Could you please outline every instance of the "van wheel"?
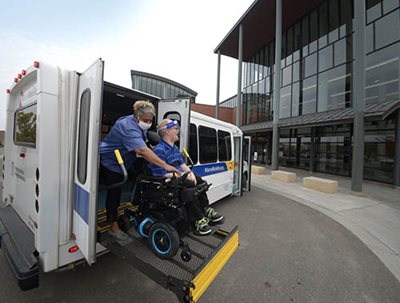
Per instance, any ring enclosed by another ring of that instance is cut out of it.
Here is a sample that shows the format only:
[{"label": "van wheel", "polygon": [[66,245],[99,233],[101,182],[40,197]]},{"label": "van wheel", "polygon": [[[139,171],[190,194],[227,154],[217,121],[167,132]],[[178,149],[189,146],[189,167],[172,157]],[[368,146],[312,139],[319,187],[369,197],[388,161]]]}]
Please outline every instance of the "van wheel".
[{"label": "van wheel", "polygon": [[163,222],[155,222],[151,227],[149,232],[148,243],[152,251],[159,257],[164,259],[168,259],[173,258],[176,254],[179,248],[179,236],[176,230],[168,224]]}]

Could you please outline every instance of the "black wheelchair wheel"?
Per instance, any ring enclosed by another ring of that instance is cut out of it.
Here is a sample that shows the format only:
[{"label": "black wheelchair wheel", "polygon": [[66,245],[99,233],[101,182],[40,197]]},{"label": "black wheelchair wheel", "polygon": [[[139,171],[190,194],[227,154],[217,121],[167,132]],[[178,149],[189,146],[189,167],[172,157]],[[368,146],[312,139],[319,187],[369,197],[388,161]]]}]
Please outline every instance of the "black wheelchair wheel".
[{"label": "black wheelchair wheel", "polygon": [[148,243],[151,249],[155,254],[161,258],[168,259],[173,258],[176,254],[179,248],[179,236],[177,232],[173,227],[166,223],[162,222],[155,222],[151,227],[149,232]]}]

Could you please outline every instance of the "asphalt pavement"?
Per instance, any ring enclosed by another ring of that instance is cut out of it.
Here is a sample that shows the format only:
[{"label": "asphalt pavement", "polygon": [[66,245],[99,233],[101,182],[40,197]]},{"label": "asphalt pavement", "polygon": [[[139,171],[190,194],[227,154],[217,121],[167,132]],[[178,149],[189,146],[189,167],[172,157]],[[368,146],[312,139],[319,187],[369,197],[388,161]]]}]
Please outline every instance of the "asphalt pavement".
[{"label": "asphalt pavement", "polygon": [[[318,302],[328,303],[335,302],[399,302],[400,294],[400,283],[375,254],[356,236],[342,225],[321,212],[290,199],[259,187],[253,187],[251,192],[245,192],[243,197],[227,198],[215,204],[215,208],[226,216],[225,230],[239,224],[240,245],[238,249],[198,302]],[[175,295],[159,286],[138,271],[110,254],[100,257],[94,266],[80,266],[73,271],[57,273],[41,274],[40,288],[25,292],[19,290],[0,251],[0,303],[13,302],[88,302],[176,302]]]},{"label": "asphalt pavement", "polygon": [[[375,253],[400,282],[400,188],[393,185],[363,180],[362,192],[354,196],[351,191],[351,178],[324,174],[320,173],[313,173],[303,170],[287,168],[283,168],[283,170],[297,173],[297,181],[294,183],[285,183],[272,179],[270,173],[270,167],[265,175],[253,176],[252,181],[253,185],[278,194],[319,211],[342,225],[358,237],[371,251]],[[302,183],[304,177],[311,176],[334,180],[338,182],[338,192],[333,194],[324,193],[304,187]]]}]

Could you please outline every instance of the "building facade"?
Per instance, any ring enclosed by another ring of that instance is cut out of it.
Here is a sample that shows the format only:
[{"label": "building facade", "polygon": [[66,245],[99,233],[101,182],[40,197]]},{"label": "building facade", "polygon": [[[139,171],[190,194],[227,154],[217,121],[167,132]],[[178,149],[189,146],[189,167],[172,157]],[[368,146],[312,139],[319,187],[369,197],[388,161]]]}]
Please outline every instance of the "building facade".
[{"label": "building facade", "polygon": [[[282,0],[282,28],[279,94],[279,165],[347,176],[351,176],[354,155],[352,153],[354,137],[354,80],[354,51],[355,47],[354,28],[354,2],[346,0],[298,1]],[[400,71],[400,15],[399,0],[367,0],[365,7],[365,64],[364,161],[364,178],[387,183],[394,183],[399,167],[396,162],[400,161],[400,149],[395,139],[399,129],[400,87],[399,77]],[[273,107],[275,67],[275,15],[275,0],[256,0],[216,49],[216,53],[242,59],[243,64],[240,115],[239,123],[245,134],[251,135],[256,162],[270,165],[272,156]],[[239,99],[235,96],[221,103],[220,107],[237,107]],[[240,26],[243,33],[240,46]]]},{"label": "building facade", "polygon": [[132,86],[133,89],[143,92],[165,99],[174,98],[178,96],[186,96],[193,97],[193,101],[196,96],[197,96],[197,92],[179,83],[174,81],[157,75],[139,71],[131,70]]}]

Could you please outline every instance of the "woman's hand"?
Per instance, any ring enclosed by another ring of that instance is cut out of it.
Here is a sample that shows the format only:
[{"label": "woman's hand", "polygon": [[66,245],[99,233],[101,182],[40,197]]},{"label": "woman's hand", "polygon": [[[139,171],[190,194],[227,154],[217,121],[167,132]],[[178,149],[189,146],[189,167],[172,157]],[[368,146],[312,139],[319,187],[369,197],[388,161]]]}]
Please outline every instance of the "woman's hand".
[{"label": "woman's hand", "polygon": [[181,174],[181,172],[174,167],[170,165],[166,164],[163,168],[167,171],[169,172],[173,172],[177,174],[179,177]]}]

